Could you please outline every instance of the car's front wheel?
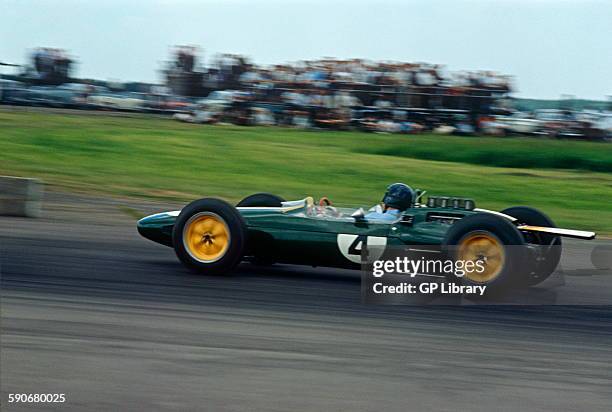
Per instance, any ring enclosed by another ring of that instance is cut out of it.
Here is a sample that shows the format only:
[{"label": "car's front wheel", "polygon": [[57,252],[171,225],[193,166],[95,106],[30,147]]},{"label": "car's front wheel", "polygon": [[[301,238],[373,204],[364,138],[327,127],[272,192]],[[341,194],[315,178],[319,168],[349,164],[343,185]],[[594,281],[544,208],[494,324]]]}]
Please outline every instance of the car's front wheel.
[{"label": "car's front wheel", "polygon": [[175,252],[180,260],[191,269],[204,274],[216,275],[229,273],[242,259],[246,241],[246,226],[240,213],[231,205],[219,199],[205,198],[193,202],[184,207],[176,220],[173,230],[173,244]]}]

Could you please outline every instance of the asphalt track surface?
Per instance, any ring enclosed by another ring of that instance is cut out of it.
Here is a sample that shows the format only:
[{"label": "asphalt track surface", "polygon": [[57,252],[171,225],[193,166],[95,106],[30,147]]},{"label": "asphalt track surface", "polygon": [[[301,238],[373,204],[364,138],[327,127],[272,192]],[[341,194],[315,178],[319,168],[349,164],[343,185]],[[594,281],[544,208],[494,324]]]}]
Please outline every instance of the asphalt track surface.
[{"label": "asphalt track surface", "polygon": [[[582,298],[593,303],[611,302],[600,292],[611,284],[609,272],[569,267],[561,283],[532,293],[564,306],[486,306],[465,304],[461,306],[364,306],[360,300],[360,278],[357,272],[284,266],[262,268],[243,263],[234,277],[195,276],[181,266],[170,249],[138,237],[129,207],[146,213],[167,208],[163,206],[50,193],[42,219],[0,218],[1,252],[1,382],[2,410],[73,410],[96,411],[135,410],[252,410],[493,411],[611,411],[612,407],[612,308],[604,305],[576,306]],[[66,404],[15,405],[7,403],[8,393],[65,393]],[[569,242],[568,251],[581,256],[584,246]]]}]

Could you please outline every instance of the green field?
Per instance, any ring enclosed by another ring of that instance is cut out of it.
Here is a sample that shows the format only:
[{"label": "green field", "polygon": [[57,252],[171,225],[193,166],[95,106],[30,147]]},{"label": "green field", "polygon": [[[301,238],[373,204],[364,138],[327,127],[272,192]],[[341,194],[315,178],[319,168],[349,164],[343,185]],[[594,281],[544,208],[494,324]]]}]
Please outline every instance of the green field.
[{"label": "green field", "polygon": [[440,144],[440,136],[419,136],[418,140],[419,144],[408,144],[404,138],[398,141],[389,140],[373,146],[365,146],[358,149],[358,152],[403,157],[466,163],[481,165],[518,168],[583,170],[612,173],[612,145],[608,142],[591,143],[587,142],[566,140],[554,140],[542,138],[523,138],[499,139],[466,137],[461,139],[453,138],[444,140],[444,144]]},{"label": "green field", "polygon": [[527,204],[543,209],[560,225],[612,234],[612,144],[599,143],[521,139],[382,135],[351,132],[313,132],[279,128],[255,128],[231,126],[208,126],[184,124],[167,119],[100,115],[16,112],[0,111],[0,174],[37,177],[63,190],[86,191],[122,196],[188,200],[203,196],[218,196],[234,201],[252,192],[269,191],[290,198],[326,195],[341,204],[372,204],[379,201],[387,183],[402,181],[431,193],[474,197],[480,207],[499,209],[513,205]]}]

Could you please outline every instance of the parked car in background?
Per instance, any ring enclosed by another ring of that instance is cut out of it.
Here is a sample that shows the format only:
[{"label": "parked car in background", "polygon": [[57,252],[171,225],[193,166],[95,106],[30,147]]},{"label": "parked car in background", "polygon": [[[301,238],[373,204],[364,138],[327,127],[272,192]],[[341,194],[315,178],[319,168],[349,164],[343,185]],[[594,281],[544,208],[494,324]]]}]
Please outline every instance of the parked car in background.
[{"label": "parked car in background", "polygon": [[520,112],[516,112],[510,115],[501,115],[496,117],[497,120],[505,130],[506,135],[532,135],[536,133],[541,124],[540,120],[536,119],[528,113]]},{"label": "parked car in background", "polygon": [[78,105],[77,99],[77,94],[71,87],[55,86],[32,86],[27,88],[24,97],[32,105],[49,107],[68,108],[72,108]]},{"label": "parked car in background", "polygon": [[145,99],[140,93],[124,93],[105,91],[107,92],[97,92],[87,97],[87,104],[99,108],[114,110],[137,111],[142,109],[145,105]]},{"label": "parked car in background", "polygon": [[232,122],[238,124],[237,119],[240,115],[248,122],[250,122],[250,105],[246,101],[251,94],[248,92],[229,90],[213,91],[206,98],[198,100],[180,113],[176,113],[173,117],[176,120],[194,123],[215,123],[223,120]]},{"label": "parked car in background", "polygon": [[148,94],[144,106],[147,111],[172,112],[178,113],[181,112],[186,112],[190,110],[194,103],[192,100],[186,97],[177,96],[166,94]]},{"label": "parked car in background", "polygon": [[482,134],[492,136],[505,136],[508,134],[505,125],[501,122],[499,120],[497,116],[481,116],[478,121],[480,132]]},{"label": "parked car in background", "polygon": [[453,132],[454,135],[473,135],[475,132],[474,126],[472,124],[468,116],[464,114],[457,114],[453,116],[453,127],[455,128]]},{"label": "parked car in background", "polygon": [[591,139],[601,140],[602,139],[612,139],[612,113],[587,113],[586,116],[581,116],[580,120],[584,126],[585,136]]},{"label": "parked car in background", "polygon": [[248,92],[232,90],[220,90],[211,92],[206,98],[202,99],[196,101],[196,105],[200,107],[210,111],[222,111],[226,108],[232,105],[233,102],[242,98],[246,98],[249,94]]},{"label": "parked car in background", "polygon": [[26,88],[24,84],[20,82],[11,80],[0,79],[0,104],[9,104],[13,105],[17,104],[21,104],[24,102],[26,93]]},{"label": "parked car in background", "polygon": [[571,111],[550,109],[535,110],[534,117],[541,122],[535,133],[537,135],[560,138],[567,137],[583,137],[584,133],[582,125],[577,120],[575,116]]}]

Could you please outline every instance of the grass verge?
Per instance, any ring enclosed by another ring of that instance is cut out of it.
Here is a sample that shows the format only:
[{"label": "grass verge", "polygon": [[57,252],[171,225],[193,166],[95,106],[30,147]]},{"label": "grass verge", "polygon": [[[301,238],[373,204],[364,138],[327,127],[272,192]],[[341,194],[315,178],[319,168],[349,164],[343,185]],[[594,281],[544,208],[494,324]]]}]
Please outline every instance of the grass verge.
[{"label": "grass verge", "polygon": [[540,151],[596,159],[603,164],[610,160],[610,146],[595,143],[525,139],[494,139],[429,136],[412,136],[404,137],[343,132],[312,132],[278,128],[253,128],[230,126],[207,126],[184,124],[164,119],[128,118],[79,114],[70,115],[0,111],[0,173],[36,177],[69,190],[103,193],[111,195],[169,199],[185,201],[204,196],[217,196],[235,201],[253,192],[268,191],[290,198],[327,195],[341,204],[372,204],[379,201],[387,183],[402,181],[431,193],[473,197],[481,207],[499,209],[513,205],[531,205],[545,211],[561,226],[612,233],[612,177],[609,173],[575,170],[494,167],[446,161],[426,160],[403,156],[410,150],[463,151],[465,157],[474,149],[493,156],[506,156],[512,153],[538,152],[532,156],[545,156]]}]

